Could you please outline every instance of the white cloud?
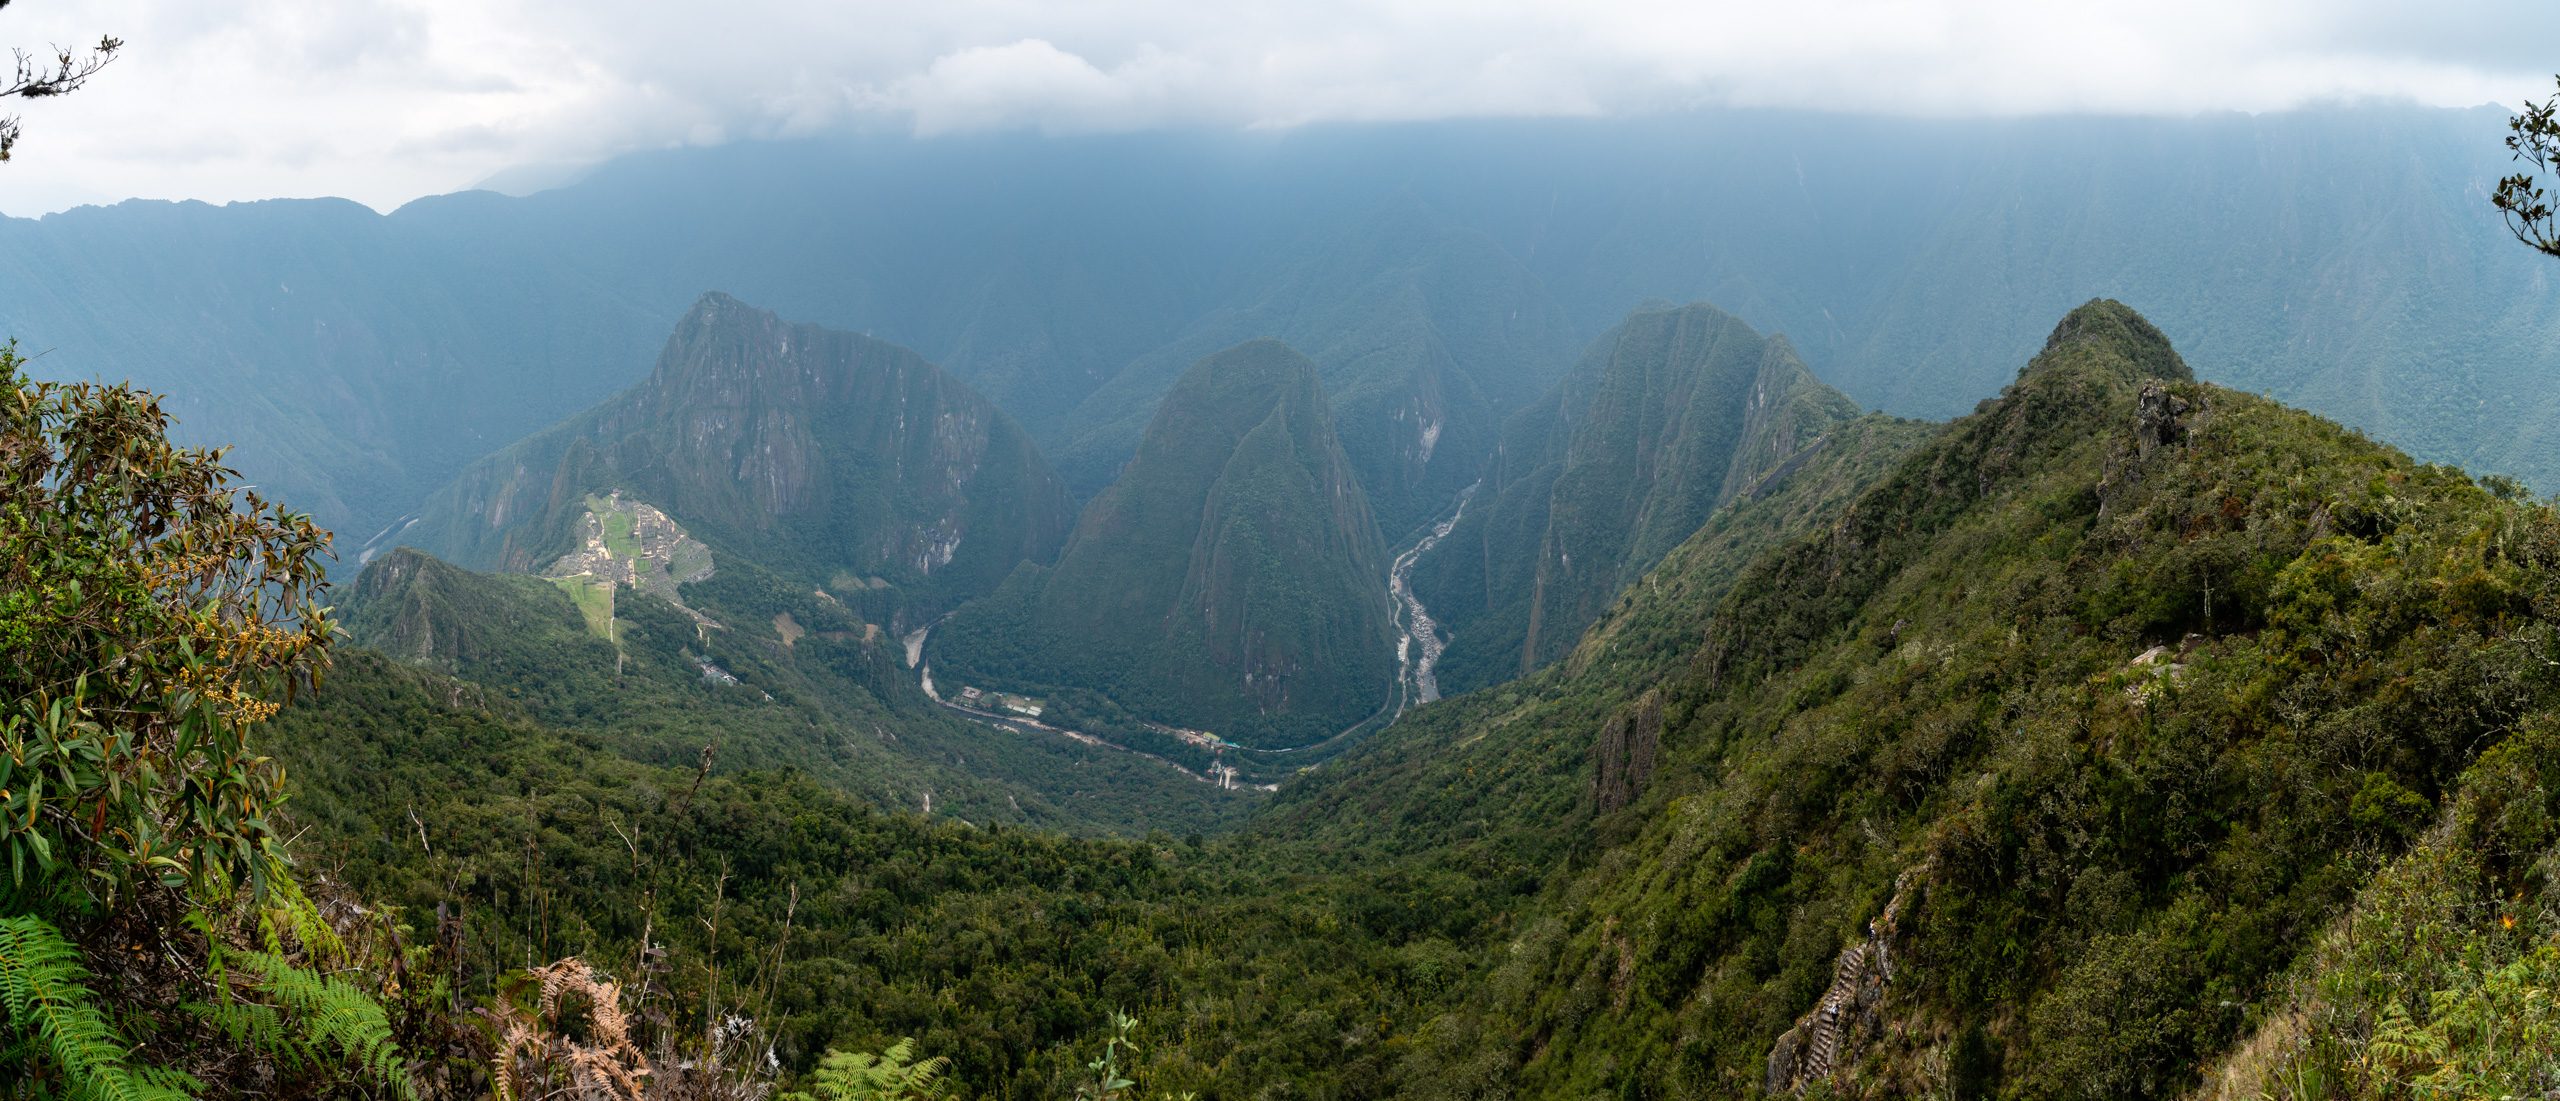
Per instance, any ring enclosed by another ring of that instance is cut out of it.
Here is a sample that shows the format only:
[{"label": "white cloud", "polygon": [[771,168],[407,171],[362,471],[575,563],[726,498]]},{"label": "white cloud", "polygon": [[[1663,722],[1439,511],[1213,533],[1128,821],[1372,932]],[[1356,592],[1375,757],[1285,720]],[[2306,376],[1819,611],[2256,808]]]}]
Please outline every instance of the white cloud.
[{"label": "white cloud", "polygon": [[648,148],[886,124],[929,134],[996,128],[1068,132],[1174,126],[1282,127],[1321,121],[1612,113],[1712,105],[1781,106],[1936,115],[2277,109],[2333,98],[2379,96],[2458,106],[2542,92],[2560,12],[2545,0],[2159,0],[2136,6],[2020,0],[1589,0],[1573,4],[1519,0],[1244,1],[734,0],[716,6],[645,0],[53,0],[0,11],[0,43],[81,42],[112,32],[129,40],[128,55],[79,96],[29,106],[19,159],[0,169],[0,211],[21,214],[131,195],[216,199],[340,193],[381,207],[466,184],[514,165],[575,163]]},{"label": "white cloud", "polygon": [[999,46],[965,48],[936,58],[923,72],[896,82],[886,93],[866,101],[867,106],[906,113],[920,135],[1011,126],[1030,126],[1046,131],[1118,130],[1154,125],[1215,120],[1229,108],[1218,101],[1229,91],[1207,66],[1146,44],[1109,72],[1042,39],[1025,39]]}]

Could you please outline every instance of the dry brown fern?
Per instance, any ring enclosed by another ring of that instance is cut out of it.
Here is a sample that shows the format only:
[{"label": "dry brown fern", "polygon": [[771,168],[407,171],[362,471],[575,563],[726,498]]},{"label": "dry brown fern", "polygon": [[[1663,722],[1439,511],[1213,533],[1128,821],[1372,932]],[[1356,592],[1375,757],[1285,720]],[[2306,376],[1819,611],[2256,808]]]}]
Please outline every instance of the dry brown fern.
[{"label": "dry brown fern", "polygon": [[[586,1101],[646,1101],[652,1066],[633,1039],[620,1002],[620,984],[605,979],[580,958],[571,957],[532,971],[529,976],[540,985],[536,1009],[529,1015],[519,1010],[497,1016],[497,1047],[492,1069],[503,1096],[520,1099],[560,1097]],[[583,1002],[584,1042],[571,1037],[563,1007],[572,1009]]]},{"label": "dry brown fern", "polygon": [[684,1035],[662,1025],[652,1027],[654,1060],[643,1054],[639,1032],[622,1002],[622,984],[606,979],[580,958],[571,957],[524,974],[534,996],[531,1009],[504,1000],[498,1009],[482,1011],[492,1043],[490,1070],[497,1094],[507,1101],[761,1101],[769,1096],[775,1067],[770,1043],[755,1021],[739,1015],[724,1016],[699,1035]]}]

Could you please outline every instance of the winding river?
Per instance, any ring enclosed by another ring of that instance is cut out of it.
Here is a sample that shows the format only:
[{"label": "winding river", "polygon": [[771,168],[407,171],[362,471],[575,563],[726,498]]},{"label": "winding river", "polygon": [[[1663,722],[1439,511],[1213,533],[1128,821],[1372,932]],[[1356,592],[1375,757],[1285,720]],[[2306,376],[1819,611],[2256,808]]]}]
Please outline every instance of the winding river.
[{"label": "winding river", "polygon": [[1419,559],[1454,529],[1481,482],[1463,490],[1451,515],[1392,561],[1388,586],[1400,632],[1397,644],[1399,675],[1397,715],[1415,704],[1432,702],[1440,698],[1434,669],[1447,643],[1440,635],[1435,622],[1411,587],[1411,574]]}]

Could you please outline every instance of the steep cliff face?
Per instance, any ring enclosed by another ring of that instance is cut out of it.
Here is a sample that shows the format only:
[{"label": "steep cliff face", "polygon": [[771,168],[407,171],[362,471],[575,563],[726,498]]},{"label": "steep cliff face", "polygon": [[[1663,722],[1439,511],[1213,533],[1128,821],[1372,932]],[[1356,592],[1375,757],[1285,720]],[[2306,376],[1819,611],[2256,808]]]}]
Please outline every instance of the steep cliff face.
[{"label": "steep cliff face", "polygon": [[1700,527],[1713,512],[1807,452],[1859,412],[1853,401],[1816,379],[1782,337],[1765,337],[1712,306],[1637,311],[1593,346],[1558,389],[1510,419],[1475,506],[1415,572],[1415,589],[1453,637],[1439,670],[1445,691],[1460,691],[1520,675],[1562,655],[1628,586]]},{"label": "steep cliff face", "polygon": [[1366,499],[1338,440],[1314,364],[1278,342],[1257,340],[1200,361],[1168,393],[1129,467],[1087,509],[1055,570],[1010,587],[1004,597],[964,610],[936,639],[943,668],[1032,687],[1092,687],[1147,720],[1209,730],[1248,744],[1283,744],[1332,733],[1377,709],[1393,677],[1381,544]]},{"label": "steep cliff face", "polygon": [[724,295],[710,293],[676,326],[650,379],[593,409],[482,461],[433,498],[420,521],[399,538],[473,568],[537,572],[573,550],[589,497],[615,491],[676,517],[713,548],[852,591],[897,590],[896,615],[923,618],[996,586],[1019,562],[1049,560],[1061,544],[1073,512],[1061,485],[1019,427],[974,392],[906,349],[856,335],[790,323]]}]

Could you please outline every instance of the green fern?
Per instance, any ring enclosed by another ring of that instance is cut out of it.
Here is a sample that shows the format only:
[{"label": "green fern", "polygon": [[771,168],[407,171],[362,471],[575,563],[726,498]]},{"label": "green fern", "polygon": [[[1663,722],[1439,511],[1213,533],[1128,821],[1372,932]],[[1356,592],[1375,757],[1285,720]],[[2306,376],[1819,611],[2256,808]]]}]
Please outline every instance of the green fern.
[{"label": "green fern", "polygon": [[946,1095],[941,1077],[949,1061],[940,1056],[913,1063],[914,1040],[901,1039],[878,1055],[829,1051],[806,1084],[815,1092],[794,1092],[783,1094],[783,1101],[928,1101]]},{"label": "green fern", "polygon": [[395,1096],[411,1097],[403,1060],[380,1002],[358,987],[298,966],[271,952],[217,948],[215,963],[220,972],[239,971],[257,976],[248,987],[270,1000],[263,1002],[226,997],[218,1004],[194,1004],[189,1009],[239,1044],[260,1051],[297,1070],[342,1064],[387,1086]]},{"label": "green fern", "polygon": [[48,1066],[64,1085],[61,1095],[69,1101],[183,1101],[202,1086],[181,1072],[133,1066],[103,1013],[96,1007],[77,948],[52,925],[33,915],[0,917],[0,1033],[13,1041],[10,1050],[0,1055],[22,1066],[35,1062]]},{"label": "green fern", "polygon": [[261,941],[267,952],[278,957],[285,956],[293,945],[298,945],[315,959],[326,960],[344,957],[346,946],[337,932],[293,879],[279,870],[270,877],[267,895],[257,910],[257,923]]}]

